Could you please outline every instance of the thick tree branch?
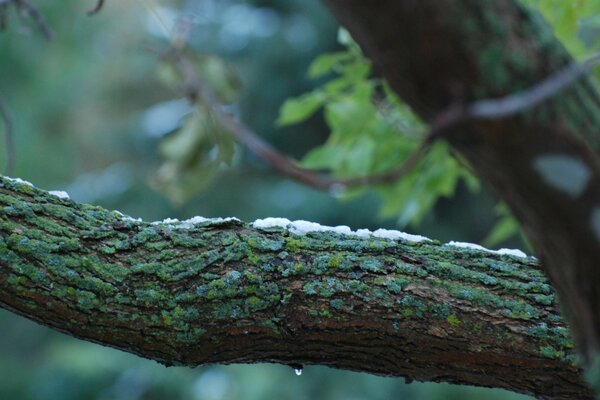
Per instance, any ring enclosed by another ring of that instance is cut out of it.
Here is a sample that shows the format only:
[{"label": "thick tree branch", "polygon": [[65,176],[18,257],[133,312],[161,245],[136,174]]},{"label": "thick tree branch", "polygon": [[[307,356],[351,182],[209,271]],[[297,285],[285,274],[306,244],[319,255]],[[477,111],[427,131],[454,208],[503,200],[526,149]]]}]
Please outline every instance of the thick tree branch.
[{"label": "thick tree branch", "polygon": [[274,362],[292,365],[316,364],[420,380],[439,381],[498,387],[549,398],[591,398],[591,393],[582,383],[565,326],[558,313],[554,295],[535,259],[518,257],[446,245],[431,241],[411,242],[324,232],[297,235],[280,228],[258,229],[236,220],[210,220],[194,224],[144,223],[107,210],[62,199],[19,182],[0,177],[0,306],[74,336],[111,346],[168,364],[193,366],[206,363]]}]

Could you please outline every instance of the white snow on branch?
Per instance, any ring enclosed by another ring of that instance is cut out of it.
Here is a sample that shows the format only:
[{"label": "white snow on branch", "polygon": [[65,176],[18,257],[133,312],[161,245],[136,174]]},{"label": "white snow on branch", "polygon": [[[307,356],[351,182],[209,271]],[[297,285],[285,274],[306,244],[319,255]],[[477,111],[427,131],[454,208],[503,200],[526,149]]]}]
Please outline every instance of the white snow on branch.
[{"label": "white snow on branch", "polygon": [[34,186],[31,182],[24,180],[20,178],[12,178],[7,176],[3,176],[7,179],[15,183],[17,183],[24,184],[29,186],[34,187]]},{"label": "white snow on branch", "polygon": [[[393,240],[401,240],[412,242],[430,241],[432,240],[424,236],[411,234],[395,230],[379,229],[372,231],[368,229],[360,229],[353,231],[350,227],[343,225],[333,227],[318,224],[318,223],[301,220],[291,221],[286,218],[266,218],[255,220],[251,225],[257,229],[265,229],[276,227],[286,229],[292,233],[299,235],[303,235],[311,232],[331,232],[348,235],[362,237],[375,237]],[[172,218],[167,218],[161,221],[155,221],[150,223],[154,225],[163,224],[171,225],[175,228],[188,229],[195,227],[198,224],[208,223],[211,224],[221,224],[234,221],[241,222],[238,218],[234,217],[218,218],[208,218],[200,216],[196,216],[182,221]],[[502,255],[506,255],[524,258],[528,257],[524,252],[518,249],[508,249],[504,248],[497,250],[491,250],[477,244],[465,242],[450,241],[444,245],[461,248],[465,248]],[[141,218],[133,218],[116,210],[114,211],[123,221],[139,222],[143,222]],[[63,191],[50,191],[49,194],[65,199],[70,198],[67,192]],[[20,178],[13,178],[6,176],[4,177],[13,182],[23,184],[34,187],[33,184]]]},{"label": "white snow on branch", "polygon": [[489,249],[477,244],[462,242],[451,241],[445,245],[463,248],[468,248],[488,252],[503,255],[509,255],[513,256],[526,258],[527,256],[523,251],[516,249],[508,249],[504,248],[497,250],[493,250]]},{"label": "white snow on branch", "polygon": [[[276,227],[286,229],[292,233],[299,235],[303,235],[310,232],[331,232],[348,235],[363,237],[375,237],[384,238],[392,240],[402,240],[412,242],[430,241],[431,239],[423,236],[411,234],[395,230],[379,229],[373,232],[368,229],[359,229],[355,231],[348,227],[343,225],[334,227],[321,225],[317,223],[302,220],[292,221],[286,218],[267,218],[263,219],[258,219],[252,223],[253,227],[259,229],[266,229]],[[451,241],[445,245],[471,249],[493,253],[501,255],[509,255],[519,257],[528,257],[525,253],[517,249],[509,249],[491,250],[477,244]]]},{"label": "white snow on branch", "polygon": [[278,227],[286,229],[295,234],[302,235],[311,232],[331,232],[348,235],[363,237],[367,237],[371,236],[395,240],[400,239],[412,242],[429,241],[430,239],[426,237],[418,235],[414,235],[394,230],[379,229],[373,232],[367,229],[360,229],[356,231],[351,230],[348,226],[342,225],[334,227],[322,225],[312,222],[301,220],[294,221],[284,218],[267,218],[263,219],[259,219],[253,222],[253,227],[259,229],[264,229],[274,227]]},{"label": "white snow on branch", "polygon": [[70,199],[70,198],[69,194],[65,191],[49,191],[48,193],[62,199]]},{"label": "white snow on branch", "polygon": [[154,225],[163,224],[173,225],[175,228],[190,229],[194,227],[195,225],[204,223],[215,224],[220,224],[227,223],[233,221],[240,222],[239,218],[232,217],[220,218],[222,217],[214,218],[207,218],[199,216],[196,216],[182,221],[172,218],[167,218],[161,221],[155,221],[150,223]]}]

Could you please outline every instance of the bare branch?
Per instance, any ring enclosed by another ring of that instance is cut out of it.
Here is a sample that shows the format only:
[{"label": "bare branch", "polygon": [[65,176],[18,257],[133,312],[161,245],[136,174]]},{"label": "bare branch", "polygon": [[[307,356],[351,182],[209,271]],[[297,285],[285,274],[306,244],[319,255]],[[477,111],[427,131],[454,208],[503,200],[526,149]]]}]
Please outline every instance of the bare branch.
[{"label": "bare branch", "polygon": [[479,119],[498,119],[516,114],[537,105],[554,96],[571,85],[586,74],[595,66],[600,62],[600,53],[597,53],[580,63],[575,62],[525,91],[521,93],[509,95],[499,99],[489,99],[477,101],[471,104],[468,108],[466,113],[468,118]]},{"label": "bare branch", "polygon": [[94,8],[87,12],[88,17],[89,16],[92,16],[96,14],[101,11],[104,5],[105,1],[103,0],[97,0],[97,2]]},{"label": "bare branch", "polygon": [[6,29],[7,23],[7,17],[8,7],[12,4],[18,12],[21,12],[28,16],[40,30],[42,34],[47,40],[51,40],[53,35],[52,29],[50,27],[43,16],[36,7],[31,4],[28,0],[0,0],[0,30]]}]

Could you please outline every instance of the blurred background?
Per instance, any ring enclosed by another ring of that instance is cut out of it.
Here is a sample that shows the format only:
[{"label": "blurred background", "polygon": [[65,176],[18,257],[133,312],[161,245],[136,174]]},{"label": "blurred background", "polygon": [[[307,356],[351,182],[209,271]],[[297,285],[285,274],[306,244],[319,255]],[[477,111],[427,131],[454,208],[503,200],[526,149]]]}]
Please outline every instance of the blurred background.
[{"label": "blurred background", "polygon": [[[310,80],[306,73],[314,59],[325,53],[346,51],[353,46],[340,35],[338,25],[317,0],[271,0],[111,1],[93,18],[85,15],[95,2],[76,0],[34,2],[55,32],[52,41],[46,40],[30,17],[10,11],[6,29],[0,33],[0,98],[13,120],[16,164],[12,176],[23,178],[46,190],[66,190],[75,201],[95,204],[145,219],[236,216],[247,221],[272,216],[313,221],[328,225],[348,225],[352,228],[397,228],[442,240],[481,242],[497,224],[497,203],[457,166],[453,177],[433,173],[423,184],[417,175],[411,183],[388,191],[381,189],[329,194],[304,187],[271,170],[260,158],[216,135],[211,142],[189,132],[191,106],[173,86],[156,54],[170,45],[182,25],[189,53],[196,55],[209,83],[224,87],[222,97],[230,110],[278,149],[299,159],[330,140],[335,108],[314,110],[300,118],[281,116],[280,109],[287,99],[313,92],[331,81],[330,75],[314,73]],[[207,366],[195,369],[171,368],[121,352],[67,337],[0,309],[0,399],[120,399],[196,399],[200,400],[243,399],[523,399],[528,398],[504,391],[438,384],[404,383],[403,378],[386,378],[307,365],[300,377],[289,367],[274,365]],[[349,155],[340,168],[327,164],[329,158],[313,154],[304,161],[311,166],[332,167],[337,175],[375,171],[387,166],[376,164],[356,169],[363,157],[358,153]],[[506,218],[497,241],[508,247],[524,247]],[[418,123],[407,114],[399,113],[403,124],[418,130]],[[426,188],[419,198],[410,197],[417,184]],[[1,145],[0,165],[7,163],[7,146]],[[366,146],[356,143],[345,151]],[[373,97],[385,92],[380,85]],[[440,158],[446,160],[445,150],[440,150]]]}]

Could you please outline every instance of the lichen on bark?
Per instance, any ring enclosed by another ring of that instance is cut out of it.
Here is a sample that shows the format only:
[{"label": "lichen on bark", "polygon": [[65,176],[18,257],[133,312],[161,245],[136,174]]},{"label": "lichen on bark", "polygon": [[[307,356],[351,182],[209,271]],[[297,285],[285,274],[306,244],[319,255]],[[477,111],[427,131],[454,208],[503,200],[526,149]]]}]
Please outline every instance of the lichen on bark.
[{"label": "lichen on bark", "polygon": [[[537,260],[445,245],[435,241],[412,242],[320,232],[297,235],[280,228],[258,229],[238,220],[208,221],[184,228],[176,224],[139,222],[112,211],[59,198],[22,183],[0,177],[0,305],[68,334],[128,351],[170,365],[193,366],[206,363],[275,362],[290,364],[319,364],[386,375],[408,376],[412,379],[442,381],[501,387],[526,393],[541,393],[590,395],[581,381],[567,329],[559,314],[553,291],[539,267]],[[509,383],[501,374],[512,374],[516,368],[527,368],[527,374]],[[557,375],[565,379],[558,385]]]}]

